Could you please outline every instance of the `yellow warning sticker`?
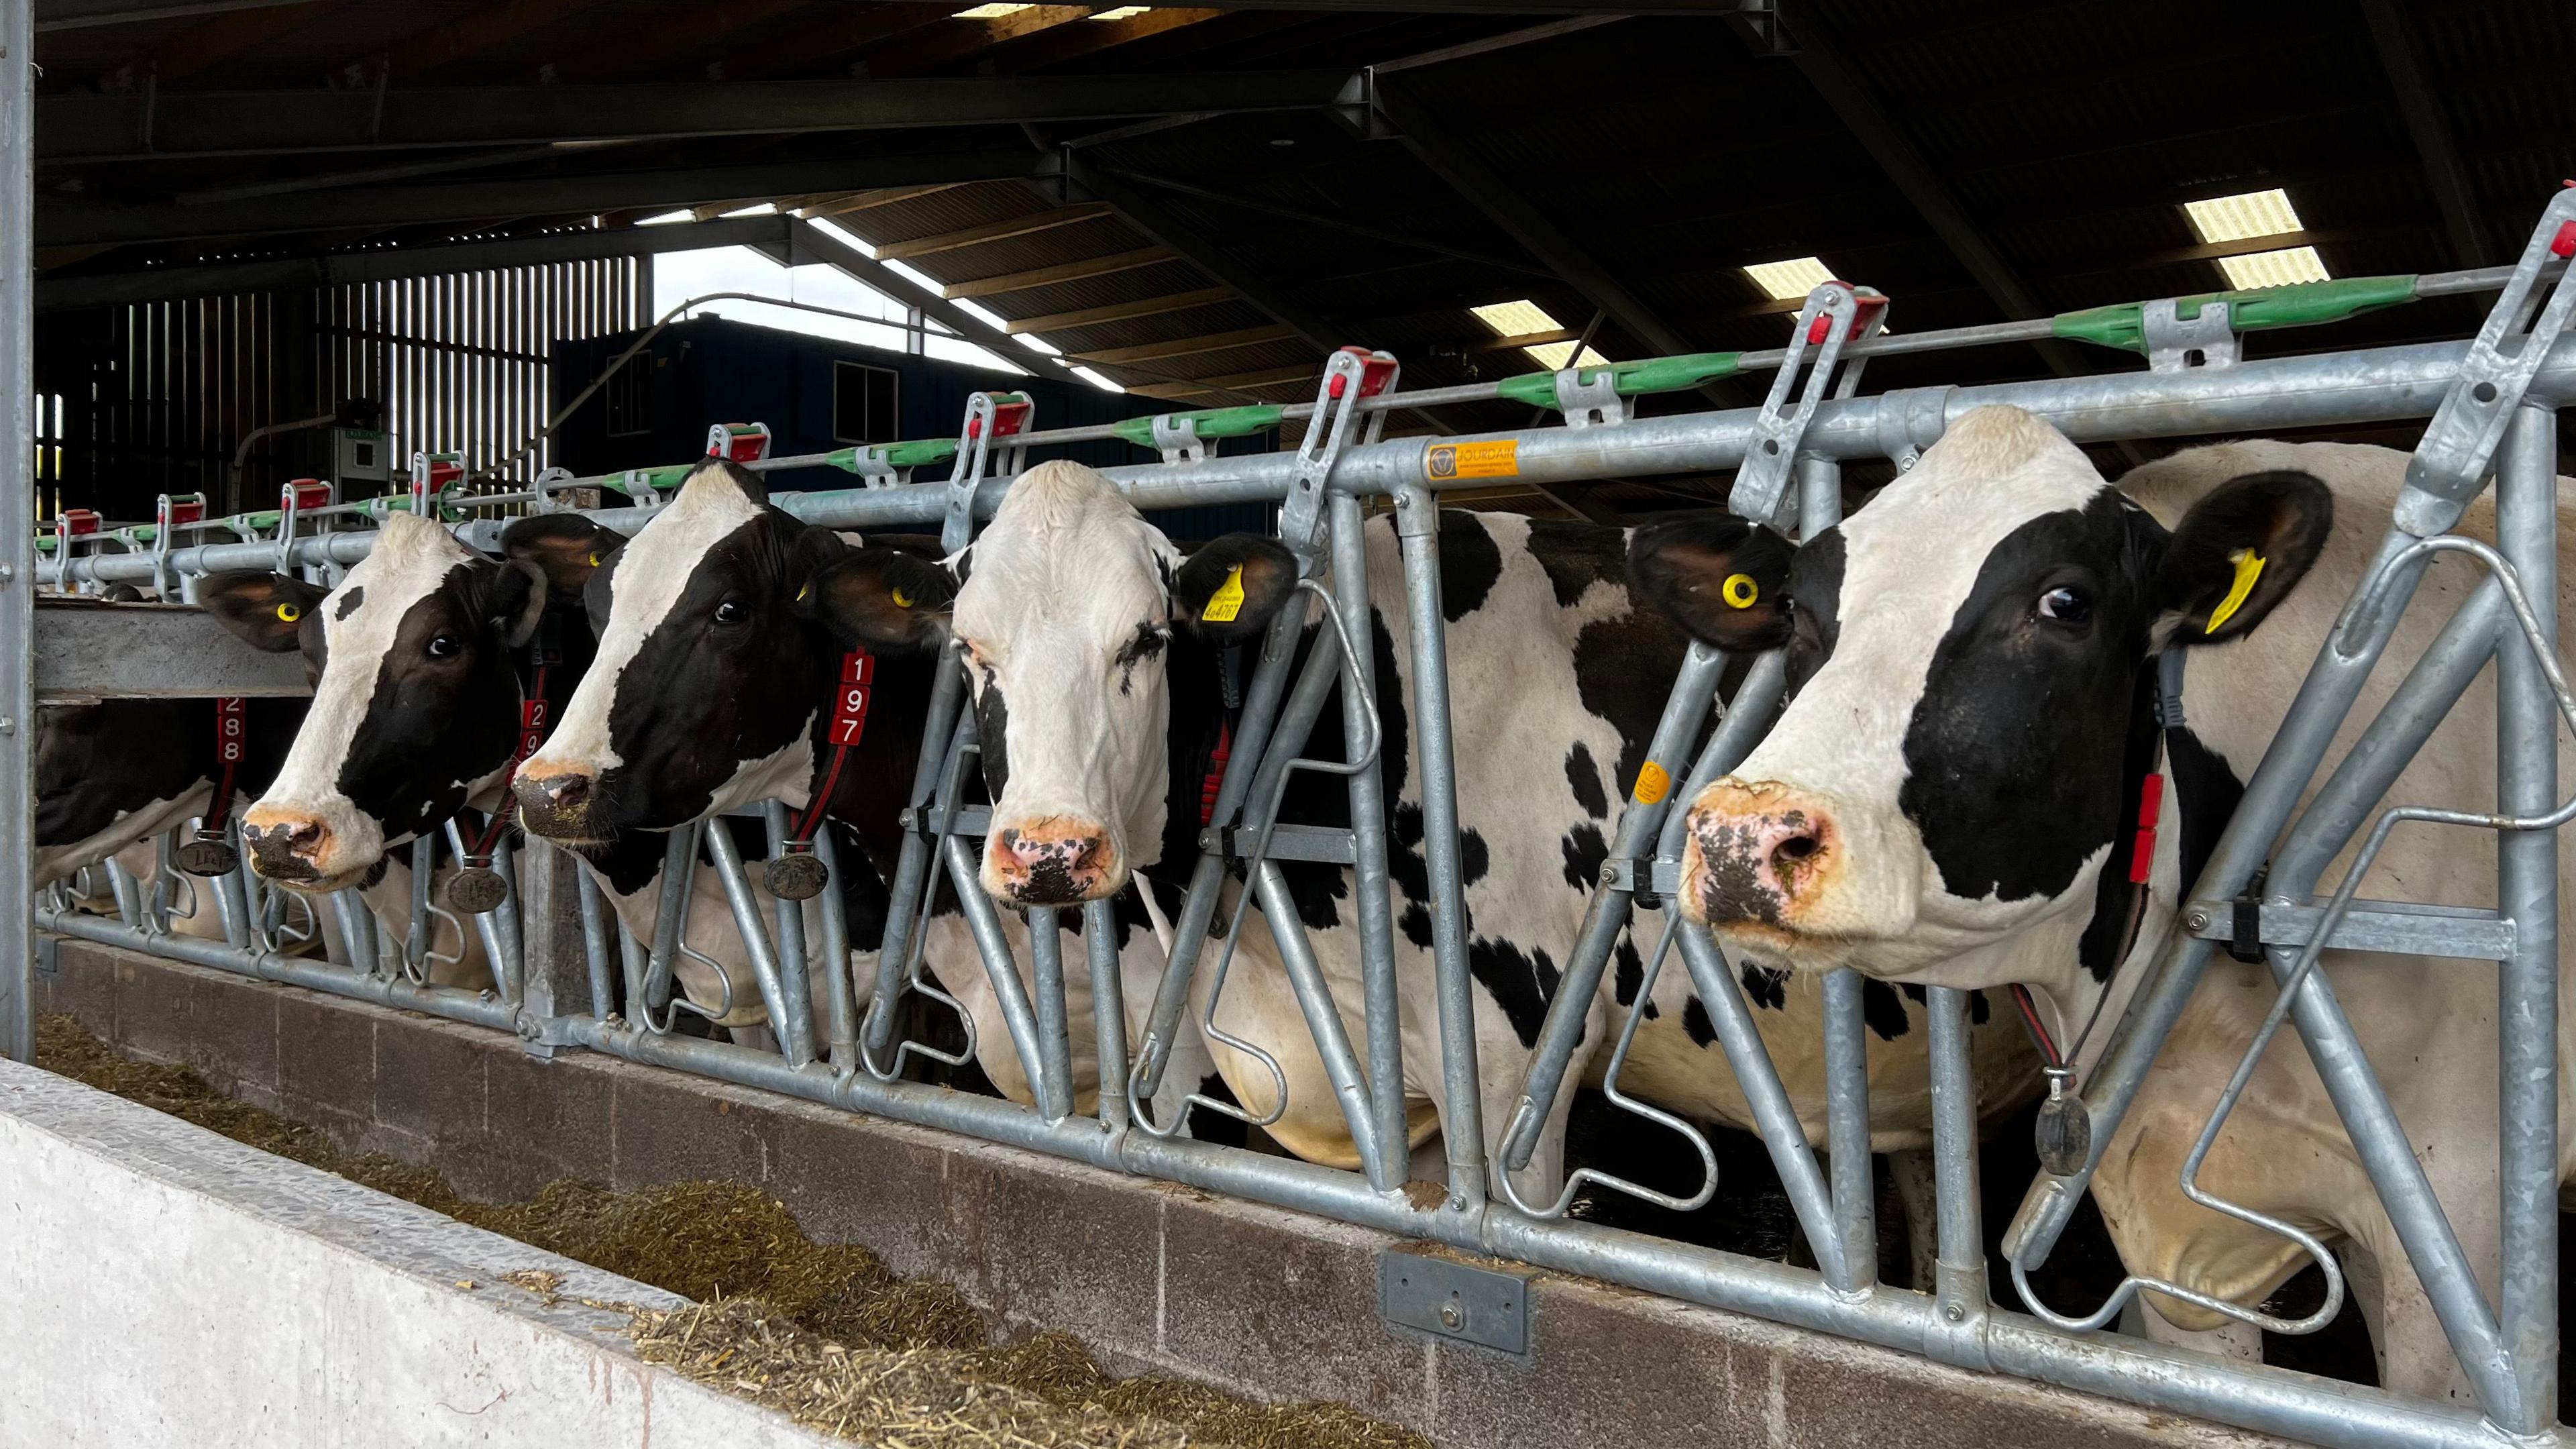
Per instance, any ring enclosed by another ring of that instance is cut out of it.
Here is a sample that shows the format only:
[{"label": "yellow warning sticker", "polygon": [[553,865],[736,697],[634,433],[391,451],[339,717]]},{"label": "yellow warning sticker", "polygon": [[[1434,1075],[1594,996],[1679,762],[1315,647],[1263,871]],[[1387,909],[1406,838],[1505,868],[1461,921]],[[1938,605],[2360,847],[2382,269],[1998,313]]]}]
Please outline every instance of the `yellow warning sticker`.
[{"label": "yellow warning sticker", "polygon": [[1242,565],[1231,566],[1225,580],[1211,596],[1202,610],[1201,619],[1206,622],[1231,622],[1237,619],[1245,599],[1245,593],[1242,582]]},{"label": "yellow warning sticker", "polygon": [[1643,767],[1636,782],[1633,796],[1639,803],[1652,804],[1661,801],[1665,796],[1670,786],[1670,776],[1664,769],[1650,760]]},{"label": "yellow warning sticker", "polygon": [[1434,445],[1427,450],[1427,475],[1433,480],[1519,476],[1516,439]]}]

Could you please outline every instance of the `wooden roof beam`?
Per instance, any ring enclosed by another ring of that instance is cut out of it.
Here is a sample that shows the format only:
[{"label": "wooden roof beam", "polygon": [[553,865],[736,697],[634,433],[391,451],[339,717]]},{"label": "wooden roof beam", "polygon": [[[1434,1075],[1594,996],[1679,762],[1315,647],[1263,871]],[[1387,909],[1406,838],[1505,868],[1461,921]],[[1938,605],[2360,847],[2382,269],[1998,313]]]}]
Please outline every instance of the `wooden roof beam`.
[{"label": "wooden roof beam", "polygon": [[1006,330],[1013,335],[1066,330],[1168,314],[1237,300],[1231,289],[1220,286],[1008,321]]},{"label": "wooden roof beam", "polygon": [[1115,348],[1066,354],[1084,362],[1114,365],[1160,360],[1293,340],[1297,338],[1295,331],[1283,325],[1272,324],[1256,327]]},{"label": "wooden roof beam", "polygon": [[1009,14],[986,19],[950,19],[924,29],[919,34],[867,54],[852,71],[873,78],[916,76],[968,58],[988,49],[1087,18],[1094,6],[1032,4]]},{"label": "wooden roof beam", "polygon": [[1099,257],[943,285],[942,296],[952,300],[997,295],[1125,271],[1177,260],[1179,255],[1166,247],[1151,246]]},{"label": "wooden roof beam", "polygon": [[1085,58],[1129,44],[1214,19],[1227,12],[1218,8],[1155,7],[1143,13],[1114,20],[1087,19],[1085,24],[1057,27],[1013,46],[1001,65],[1004,72],[1016,74]]},{"label": "wooden roof beam", "polygon": [[879,260],[907,259],[956,250],[1078,224],[1114,215],[1113,209],[1102,203],[1058,208],[964,228],[875,246]]}]

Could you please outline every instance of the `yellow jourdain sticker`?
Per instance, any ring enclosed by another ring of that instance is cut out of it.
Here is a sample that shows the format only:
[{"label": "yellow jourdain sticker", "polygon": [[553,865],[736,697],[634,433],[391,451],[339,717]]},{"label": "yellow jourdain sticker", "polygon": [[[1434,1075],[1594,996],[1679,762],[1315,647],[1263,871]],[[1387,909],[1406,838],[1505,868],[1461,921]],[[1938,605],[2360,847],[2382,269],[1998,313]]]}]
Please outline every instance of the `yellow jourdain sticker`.
[{"label": "yellow jourdain sticker", "polygon": [[1662,800],[1670,787],[1670,777],[1667,771],[1650,760],[1642,769],[1635,784],[1634,797],[1640,803],[1652,804]]},{"label": "yellow jourdain sticker", "polygon": [[302,611],[298,605],[290,602],[283,602],[277,605],[275,612],[277,618],[284,622],[293,623],[300,619]]},{"label": "yellow jourdain sticker", "polygon": [[895,586],[890,591],[891,600],[899,607],[908,609],[913,606],[915,600],[913,596],[899,586]]},{"label": "yellow jourdain sticker", "polygon": [[2228,592],[2212,613],[2204,630],[2205,636],[2213,634],[2242,606],[2258,580],[2265,564],[2264,558],[2249,549],[2236,551],[2229,556],[2235,567],[2234,579]]},{"label": "yellow jourdain sticker", "polygon": [[1201,619],[1206,622],[1232,622],[1237,618],[1245,600],[1245,593],[1242,582],[1242,565],[1231,566],[1225,580],[1212,594],[1202,610]]},{"label": "yellow jourdain sticker", "polygon": [[1751,576],[1741,573],[1736,573],[1728,576],[1723,582],[1721,592],[1724,601],[1730,606],[1737,609],[1749,608],[1757,602],[1760,596],[1758,584]]},{"label": "yellow jourdain sticker", "polygon": [[1429,447],[1425,456],[1426,473],[1432,480],[1490,477],[1510,477],[1519,475],[1516,439],[1452,444],[1440,444]]}]

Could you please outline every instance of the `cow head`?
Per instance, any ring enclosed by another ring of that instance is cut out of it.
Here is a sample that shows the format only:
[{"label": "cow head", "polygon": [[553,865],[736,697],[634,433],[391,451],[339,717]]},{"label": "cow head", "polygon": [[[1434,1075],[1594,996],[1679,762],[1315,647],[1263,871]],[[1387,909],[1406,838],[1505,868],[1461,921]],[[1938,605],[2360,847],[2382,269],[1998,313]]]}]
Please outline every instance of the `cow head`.
[{"label": "cow head", "polygon": [[1031,469],[1017,480],[969,554],[967,577],[944,613],[899,607],[909,594],[879,559],[855,558],[828,567],[817,580],[818,605],[853,639],[879,650],[935,647],[951,632],[964,643],[986,782],[994,802],[980,874],[986,890],[1011,906],[1050,905],[1105,898],[1124,888],[1131,871],[1159,860],[1168,783],[1166,655],[1176,624],[1198,636],[1226,643],[1257,635],[1296,590],[1294,559],[1269,539],[1235,534],[1185,557],[1102,474],[1077,464],[1054,460]]},{"label": "cow head", "polygon": [[1759,964],[1976,986],[2017,979],[2002,947],[2049,921],[2081,934],[2128,804],[2122,789],[2148,721],[2140,674],[2154,649],[2221,645],[2250,633],[2314,563],[2331,524],[2331,496],[2306,473],[2257,473],[2225,482],[2199,499],[2171,532],[2111,487],[2067,439],[2019,409],[1988,407],[1964,415],[1918,463],[1842,524],[1791,552],[1777,536],[1731,519],[1698,518],[1640,529],[1631,546],[1632,582],[1703,641],[1737,651],[1785,645],[1793,699],[1759,747],[1689,804],[1683,907]]},{"label": "cow head", "polygon": [[388,518],[373,550],[332,592],[270,573],[220,574],[203,581],[200,602],[237,635],[269,651],[303,650],[314,701],[274,783],[242,817],[242,836],[261,875],[293,888],[326,891],[356,883],[378,863],[388,845],[434,826],[462,807],[477,784],[504,767],[514,747],[520,686],[512,655],[537,629],[547,593],[537,569],[473,555],[435,522],[401,513]]},{"label": "cow head", "polygon": [[772,506],[757,476],[727,461],[710,460],[693,471],[669,506],[614,551],[555,551],[561,578],[578,576],[597,636],[597,656],[543,747],[520,770],[514,787],[523,824],[537,833],[571,845],[597,845],[628,829],[667,829],[807,787],[814,758],[809,729],[829,695],[843,645],[801,597],[822,565],[861,550]]}]

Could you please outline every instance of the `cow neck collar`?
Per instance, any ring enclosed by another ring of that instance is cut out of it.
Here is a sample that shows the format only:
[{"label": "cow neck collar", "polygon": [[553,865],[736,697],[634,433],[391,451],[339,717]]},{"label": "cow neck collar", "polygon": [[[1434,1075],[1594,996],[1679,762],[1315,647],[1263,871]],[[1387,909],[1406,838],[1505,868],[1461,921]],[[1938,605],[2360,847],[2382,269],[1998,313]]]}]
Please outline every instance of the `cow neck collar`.
[{"label": "cow neck collar", "polygon": [[[512,674],[520,692],[513,752],[498,775],[498,796],[482,830],[469,843],[464,862],[469,867],[488,867],[500,838],[514,813],[508,803],[517,768],[541,746],[551,724],[552,704],[547,690],[551,672],[562,663],[561,630],[551,606],[540,614],[537,632],[524,651],[513,651]],[[527,672],[521,673],[519,653],[526,655]]]},{"label": "cow neck collar", "polygon": [[[2163,798],[2168,739],[2185,725],[2183,698],[2187,650],[2169,647],[2148,656],[2140,670],[2149,704],[2139,720],[2145,748],[2128,750],[2122,793],[2129,846],[2121,858],[2126,870],[2097,893],[2096,918],[2108,911],[2120,924],[2107,967],[2099,976],[2081,964],[2076,977],[2095,984],[2092,1002],[2075,1037],[2061,1048],[2047,1030],[2028,985],[2015,981],[2009,989],[2026,1028],[2040,1054],[2052,1099],[2075,1090],[2074,1074],[2089,1041],[2118,993],[2119,975],[2133,953],[2152,902],[2152,879],[2157,833],[2166,812]],[[2169,816],[2180,828],[2181,803],[2177,798]]]}]

